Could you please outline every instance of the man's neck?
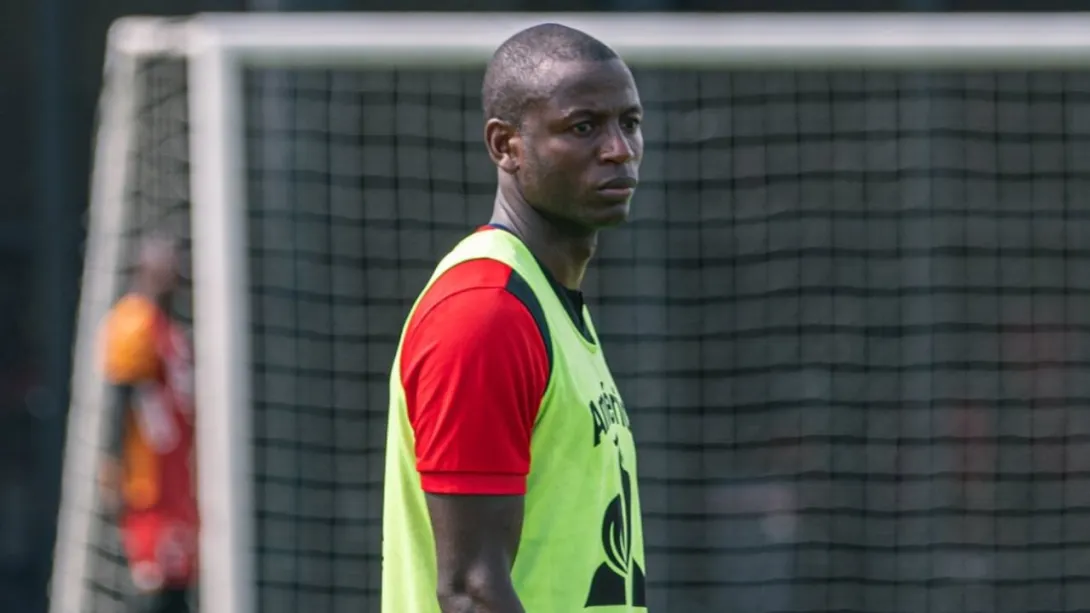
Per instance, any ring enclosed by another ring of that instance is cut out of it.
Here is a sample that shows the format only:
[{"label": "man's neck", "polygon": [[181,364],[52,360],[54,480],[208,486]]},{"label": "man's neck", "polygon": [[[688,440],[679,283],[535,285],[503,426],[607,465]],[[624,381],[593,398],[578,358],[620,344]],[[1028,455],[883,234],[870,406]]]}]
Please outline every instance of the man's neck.
[{"label": "man's neck", "polygon": [[169,295],[157,290],[150,284],[138,279],[132,285],[131,293],[144,297],[152,302],[165,312],[169,309]]},{"label": "man's neck", "polygon": [[503,226],[520,238],[531,252],[561,285],[569,289],[579,290],[587,266],[597,246],[597,232],[580,231],[548,218],[515,196],[505,195],[501,189],[496,197],[491,223]]}]

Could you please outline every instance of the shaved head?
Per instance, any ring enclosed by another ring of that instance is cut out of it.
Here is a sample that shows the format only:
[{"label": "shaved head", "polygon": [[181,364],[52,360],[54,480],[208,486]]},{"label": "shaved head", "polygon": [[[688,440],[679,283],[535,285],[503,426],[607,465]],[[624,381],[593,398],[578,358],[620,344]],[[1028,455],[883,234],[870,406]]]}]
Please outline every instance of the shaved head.
[{"label": "shaved head", "polygon": [[528,107],[534,103],[550,96],[555,84],[554,64],[566,62],[599,62],[618,59],[618,55],[609,47],[597,39],[576,29],[553,23],[546,23],[523,30],[505,41],[494,54],[487,67],[482,90],[482,97],[485,120],[498,119],[517,125]]},{"label": "shaved head", "polygon": [[138,255],[138,266],[143,267],[155,267],[160,266],[165,262],[170,262],[176,259],[176,240],[165,234],[153,234],[141,239]]},{"label": "shaved head", "polygon": [[499,221],[544,219],[550,228],[582,239],[602,229],[622,222],[627,218],[630,198],[634,192],[643,151],[641,124],[643,111],[634,77],[619,55],[601,41],[573,28],[547,22],[521,31],[502,43],[489,62],[482,90],[485,119],[484,139],[490,157],[497,168]]},{"label": "shaved head", "polygon": [[154,233],[146,236],[140,240],[136,257],[135,281],[142,291],[158,298],[168,298],[175,287],[179,270],[178,241],[166,233]]}]

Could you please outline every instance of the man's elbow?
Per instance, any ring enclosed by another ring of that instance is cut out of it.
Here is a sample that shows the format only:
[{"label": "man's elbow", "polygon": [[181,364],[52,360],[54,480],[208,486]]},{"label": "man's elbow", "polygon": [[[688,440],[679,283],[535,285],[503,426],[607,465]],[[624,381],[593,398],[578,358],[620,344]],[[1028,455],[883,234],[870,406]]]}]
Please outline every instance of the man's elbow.
[{"label": "man's elbow", "polygon": [[515,594],[509,573],[486,567],[478,567],[459,572],[451,573],[440,577],[437,588],[437,595],[442,611],[446,612],[477,611],[476,607],[493,605],[507,601]]}]

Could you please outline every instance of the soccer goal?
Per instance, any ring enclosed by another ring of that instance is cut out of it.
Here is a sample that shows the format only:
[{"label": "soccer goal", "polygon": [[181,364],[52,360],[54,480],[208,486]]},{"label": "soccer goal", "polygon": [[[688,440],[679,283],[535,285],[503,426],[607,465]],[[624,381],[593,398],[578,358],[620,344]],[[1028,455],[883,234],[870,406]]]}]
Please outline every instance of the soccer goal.
[{"label": "soccer goal", "polygon": [[643,177],[631,223],[604,236],[585,288],[640,445],[648,561],[648,594],[653,611],[995,611],[1069,611],[1090,609],[1090,57],[1090,19],[1084,16],[354,15],[281,14],[121,20],[111,29],[101,102],[51,612],[113,613],[127,587],[114,531],[99,509],[93,477],[102,440],[105,391],[95,360],[96,325],[125,285],[132,238],[164,223],[186,239],[192,274],[175,310],[192,323],[195,342],[203,560],[201,613],[378,611],[381,499],[388,371],[404,316],[440,255],[489,214],[495,176],[481,144],[480,81],[488,56],[503,39],[525,26],[553,20],[586,30],[616,48],[633,68],[647,112]]}]

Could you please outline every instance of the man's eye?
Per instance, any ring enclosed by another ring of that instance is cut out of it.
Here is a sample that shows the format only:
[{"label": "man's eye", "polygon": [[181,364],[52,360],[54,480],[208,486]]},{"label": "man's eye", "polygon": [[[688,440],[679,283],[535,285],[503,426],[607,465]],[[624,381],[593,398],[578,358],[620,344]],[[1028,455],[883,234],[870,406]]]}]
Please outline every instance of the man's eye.
[{"label": "man's eye", "polygon": [[593,125],[589,122],[583,122],[576,124],[572,127],[572,131],[578,134],[589,134],[593,129]]}]

